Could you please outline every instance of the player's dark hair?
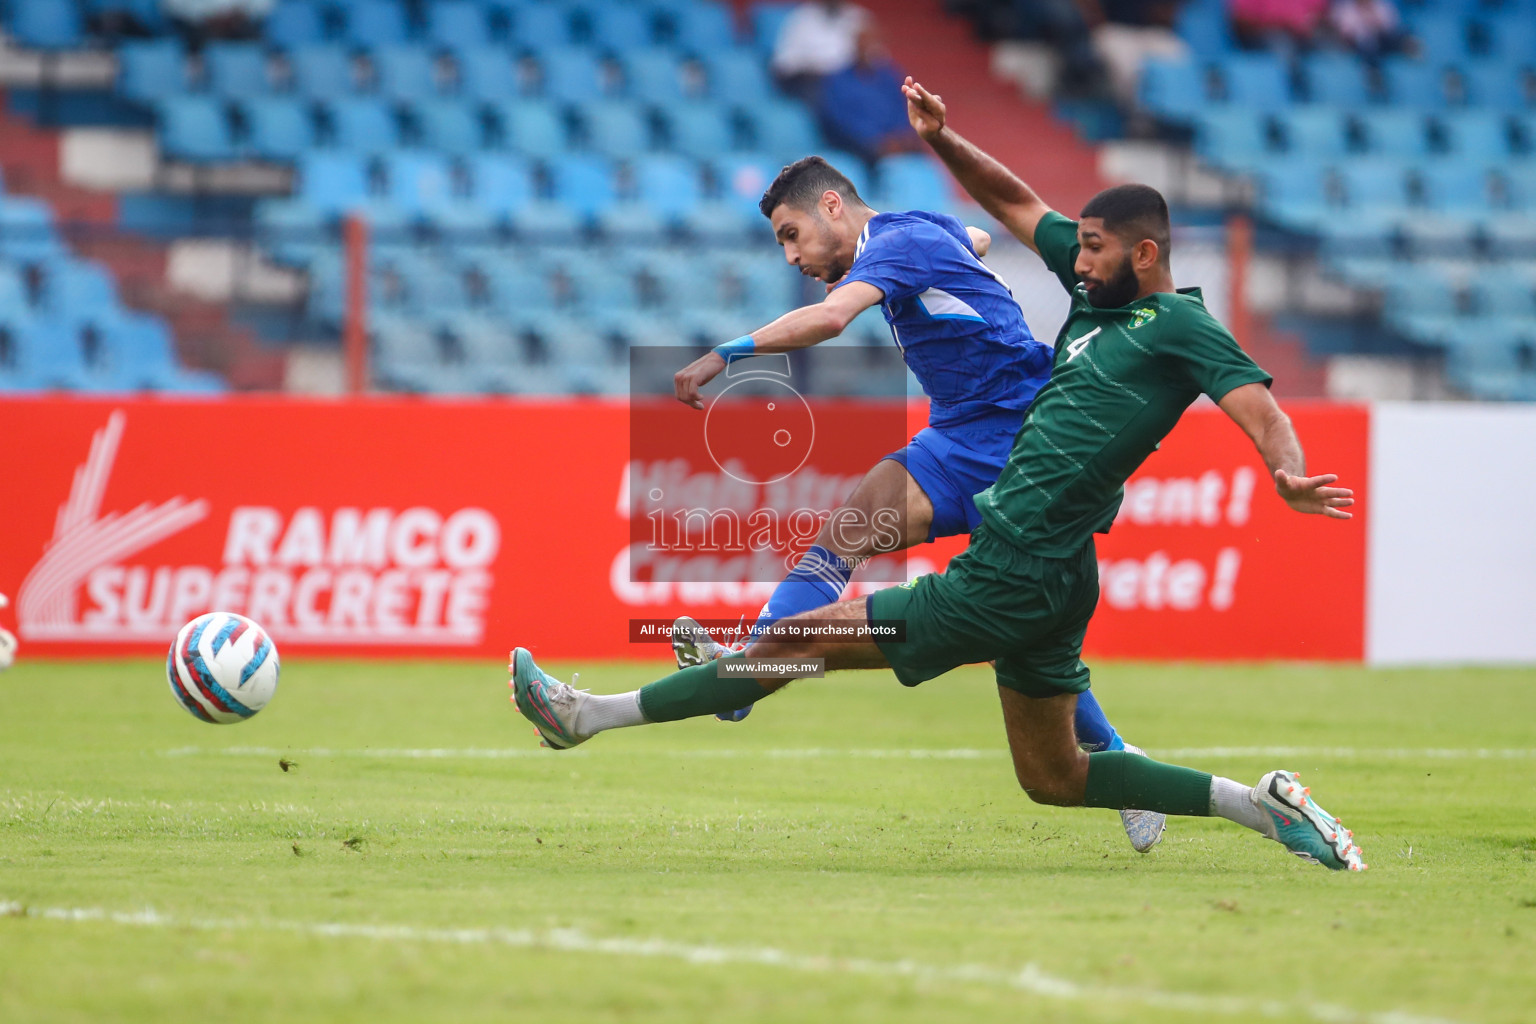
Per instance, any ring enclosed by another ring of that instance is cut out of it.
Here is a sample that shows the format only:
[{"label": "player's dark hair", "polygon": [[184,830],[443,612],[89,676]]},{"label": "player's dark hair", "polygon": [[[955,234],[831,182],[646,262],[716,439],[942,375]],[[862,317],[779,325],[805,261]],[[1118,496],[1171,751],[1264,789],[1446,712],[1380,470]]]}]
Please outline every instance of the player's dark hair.
[{"label": "player's dark hair", "polygon": [[795,209],[806,210],[814,209],[825,192],[834,191],[847,203],[866,205],[851,181],[823,158],[813,155],[801,159],[784,167],[764,193],[759,203],[760,212],[770,219],[774,209],[786,204]]},{"label": "player's dark hair", "polygon": [[1081,209],[1080,218],[1101,218],[1107,230],[1113,233],[1130,247],[1143,240],[1150,240],[1157,244],[1160,262],[1167,264],[1171,247],[1171,233],[1168,206],[1160,192],[1146,185],[1128,184],[1105,189],[1095,196]]}]

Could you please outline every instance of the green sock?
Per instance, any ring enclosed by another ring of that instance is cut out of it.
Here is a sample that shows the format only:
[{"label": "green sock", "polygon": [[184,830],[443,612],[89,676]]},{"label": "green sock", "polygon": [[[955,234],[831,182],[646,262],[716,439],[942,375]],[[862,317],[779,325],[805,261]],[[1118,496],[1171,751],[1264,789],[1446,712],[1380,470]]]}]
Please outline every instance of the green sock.
[{"label": "green sock", "polygon": [[1123,751],[1091,753],[1083,805],[1117,810],[1131,808],[1185,816],[1209,816],[1212,777],[1207,773],[1155,761],[1143,756]]},{"label": "green sock", "polygon": [[651,722],[673,721],[737,710],[764,698],[769,694],[756,678],[717,675],[717,661],[680,670],[641,688],[639,699],[641,713]]}]

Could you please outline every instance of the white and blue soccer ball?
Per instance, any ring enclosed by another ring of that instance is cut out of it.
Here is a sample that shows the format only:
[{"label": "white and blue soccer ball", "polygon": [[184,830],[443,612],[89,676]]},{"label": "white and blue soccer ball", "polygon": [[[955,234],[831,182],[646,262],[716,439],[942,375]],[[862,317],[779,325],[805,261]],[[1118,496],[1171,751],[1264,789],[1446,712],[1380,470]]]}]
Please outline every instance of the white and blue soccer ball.
[{"label": "white and blue soccer ball", "polygon": [[277,649],[264,629],[253,620],[234,613],[212,612],[189,621],[179,632],[167,659],[168,682],[177,701],[187,712],[202,721],[219,724],[238,722],[254,716],[271,701],[278,683],[280,668]]}]

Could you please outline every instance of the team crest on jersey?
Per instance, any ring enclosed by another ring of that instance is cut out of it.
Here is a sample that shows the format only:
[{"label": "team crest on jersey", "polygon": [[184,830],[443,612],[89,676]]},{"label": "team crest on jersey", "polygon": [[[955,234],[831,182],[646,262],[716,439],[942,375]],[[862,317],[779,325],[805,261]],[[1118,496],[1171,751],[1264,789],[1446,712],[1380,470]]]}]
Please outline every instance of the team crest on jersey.
[{"label": "team crest on jersey", "polygon": [[1131,329],[1135,329],[1145,325],[1155,319],[1157,315],[1157,309],[1153,307],[1143,307],[1134,311],[1134,318],[1130,326]]}]

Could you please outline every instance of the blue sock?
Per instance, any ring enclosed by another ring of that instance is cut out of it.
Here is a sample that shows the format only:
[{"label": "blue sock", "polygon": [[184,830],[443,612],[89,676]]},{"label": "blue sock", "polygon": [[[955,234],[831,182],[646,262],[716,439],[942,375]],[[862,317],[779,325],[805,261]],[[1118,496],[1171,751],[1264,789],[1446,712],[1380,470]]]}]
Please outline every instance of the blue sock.
[{"label": "blue sock", "polygon": [[1078,694],[1074,725],[1079,744],[1092,752],[1122,750],[1126,745],[1109,721],[1090,689]]},{"label": "blue sock", "polygon": [[813,545],[804,553],[788,576],[775,589],[751,631],[754,638],[776,621],[836,602],[848,584],[854,567],[850,561],[819,545]]}]

